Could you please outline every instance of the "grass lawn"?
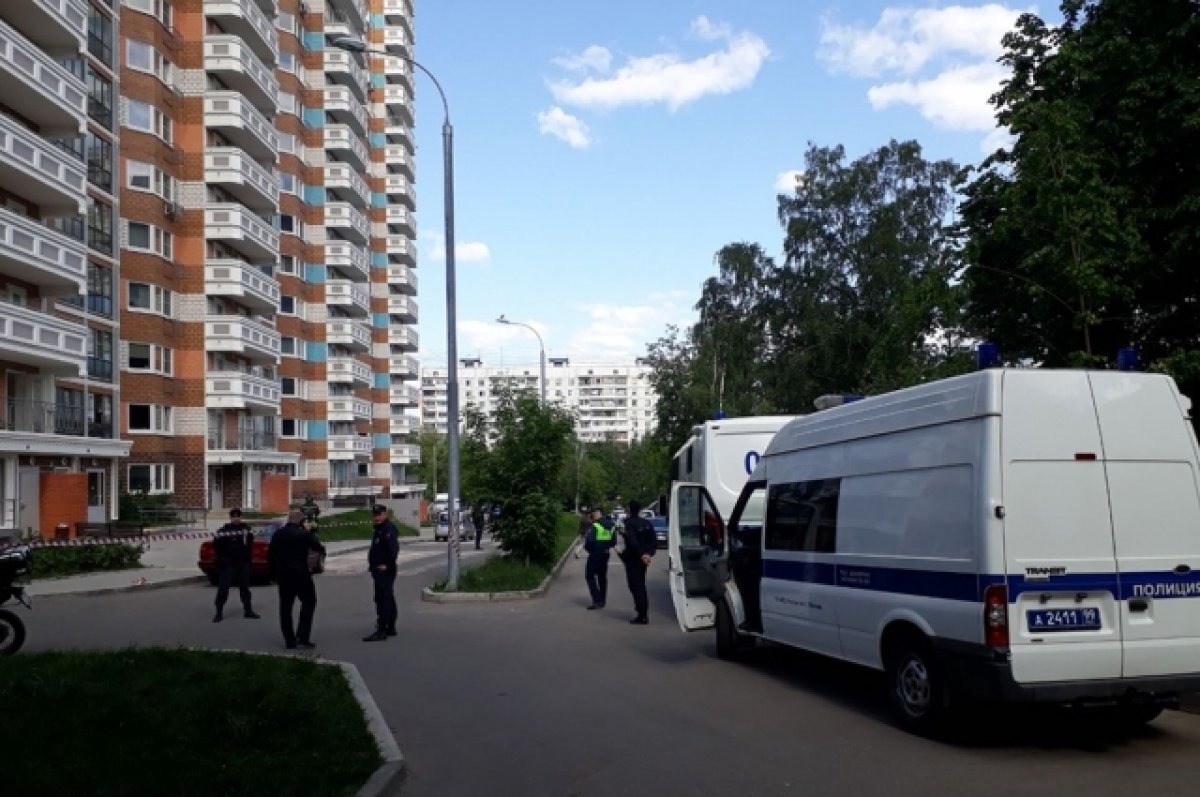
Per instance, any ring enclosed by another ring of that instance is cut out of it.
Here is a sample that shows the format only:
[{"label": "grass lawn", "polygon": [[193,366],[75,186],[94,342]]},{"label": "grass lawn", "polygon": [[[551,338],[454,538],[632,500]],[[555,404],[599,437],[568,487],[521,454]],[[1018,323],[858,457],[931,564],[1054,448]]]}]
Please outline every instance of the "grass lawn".
[{"label": "grass lawn", "polygon": [[4,792],[16,795],[151,795],[249,797],[296,795],[353,795],[382,761],[360,708],[339,667],[298,658],[180,650],[146,649],[103,653],[41,653],[0,658],[0,700],[12,754],[4,756]]},{"label": "grass lawn", "polygon": [[[369,509],[357,509],[347,512],[324,516],[319,519],[319,537],[324,542],[348,540],[367,540],[373,536],[373,526],[371,522],[371,513]],[[401,537],[418,536],[419,531],[396,520],[395,515],[389,515]]]},{"label": "grass lawn", "polygon": [[[494,592],[527,590],[536,588],[545,579],[553,565],[527,565],[522,561],[506,555],[493,557],[477,567],[466,569],[459,576],[459,592]],[[557,563],[574,540],[578,538],[578,516],[568,513],[561,513],[557,524],[555,550],[552,563]],[[445,588],[443,582],[434,586],[435,590],[441,591]]]}]

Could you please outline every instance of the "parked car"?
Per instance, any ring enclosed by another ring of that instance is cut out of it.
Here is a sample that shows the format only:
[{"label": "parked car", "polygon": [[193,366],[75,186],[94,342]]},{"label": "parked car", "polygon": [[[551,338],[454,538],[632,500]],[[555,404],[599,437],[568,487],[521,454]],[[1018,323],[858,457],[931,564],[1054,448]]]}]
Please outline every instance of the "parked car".
[{"label": "parked car", "polygon": [[[449,541],[449,512],[441,512],[438,515],[434,530],[434,535],[435,541],[444,540]],[[473,538],[474,531],[468,522],[465,513],[460,512],[458,520],[460,539],[466,539],[468,534]]]},{"label": "parked car", "polygon": [[[286,523],[282,520],[249,523],[254,535],[251,553],[251,580],[262,583],[270,581],[268,561],[268,549],[271,536]],[[202,542],[199,552],[198,566],[213,585],[219,582],[219,570],[215,560],[213,541],[209,539]],[[325,552],[310,551],[308,555],[309,567],[312,573],[319,574],[324,571],[326,558]]]},{"label": "parked car", "polygon": [[653,516],[646,519],[648,519],[655,532],[658,548],[667,548],[668,532],[668,523],[667,519],[662,517]]}]

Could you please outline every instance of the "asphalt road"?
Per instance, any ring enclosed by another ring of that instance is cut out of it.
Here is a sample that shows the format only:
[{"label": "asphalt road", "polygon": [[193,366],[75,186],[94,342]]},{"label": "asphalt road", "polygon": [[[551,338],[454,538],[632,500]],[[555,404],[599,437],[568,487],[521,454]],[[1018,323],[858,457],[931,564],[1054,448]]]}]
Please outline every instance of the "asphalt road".
[{"label": "asphalt road", "polygon": [[[710,634],[684,635],[674,623],[661,561],[652,566],[650,626],[628,626],[632,606],[620,567],[613,561],[608,609],[588,613],[581,561],[571,561],[545,599],[509,603],[425,604],[418,591],[444,574],[444,545],[417,543],[404,549],[397,590],[401,608],[398,638],[366,645],[358,639],[373,628],[371,589],[362,554],[338,557],[336,566],[317,579],[319,599],[314,635],[321,656],[355,662],[392,727],[410,768],[400,793],[409,797],[492,795],[825,795],[1116,795],[1191,794],[1200,775],[1200,717],[1171,712],[1135,735],[1108,736],[1076,718],[1049,712],[980,715],[962,737],[946,743],[915,738],[890,725],[875,675],[781,648],[765,647],[740,664],[716,660]],[[27,617],[31,650],[159,644],[282,651],[272,588],[254,589],[262,621],[245,621],[233,610],[224,624],[210,624],[212,587],[189,585],[150,592],[41,600]]]}]

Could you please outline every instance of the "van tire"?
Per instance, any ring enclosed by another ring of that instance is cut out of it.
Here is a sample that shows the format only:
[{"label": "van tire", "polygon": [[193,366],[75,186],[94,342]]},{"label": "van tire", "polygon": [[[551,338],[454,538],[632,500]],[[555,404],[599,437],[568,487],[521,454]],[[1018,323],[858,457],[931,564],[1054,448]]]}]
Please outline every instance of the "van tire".
[{"label": "van tire", "polygon": [[734,660],[753,647],[756,641],[754,637],[739,633],[735,626],[731,612],[724,600],[717,600],[716,605],[716,651],[718,658],[725,660]]},{"label": "van tire", "polygon": [[885,654],[885,671],[888,696],[897,721],[904,729],[919,735],[933,735],[945,726],[948,712],[944,684],[930,645],[922,638],[909,634],[897,640]]}]

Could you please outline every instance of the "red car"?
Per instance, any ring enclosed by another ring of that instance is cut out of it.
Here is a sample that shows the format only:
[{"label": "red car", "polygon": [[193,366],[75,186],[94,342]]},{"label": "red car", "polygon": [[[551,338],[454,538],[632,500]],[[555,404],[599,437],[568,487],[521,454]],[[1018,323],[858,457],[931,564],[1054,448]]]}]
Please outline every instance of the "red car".
[{"label": "red car", "polygon": [[[259,582],[268,582],[270,578],[268,562],[268,549],[271,538],[275,531],[284,525],[283,520],[248,522],[254,534],[251,555],[251,580]],[[216,585],[219,580],[219,570],[216,563],[212,539],[202,542],[199,552],[198,566],[212,584]],[[310,551],[308,555],[309,566],[312,573],[317,574],[324,572],[326,555],[324,552]]]}]

